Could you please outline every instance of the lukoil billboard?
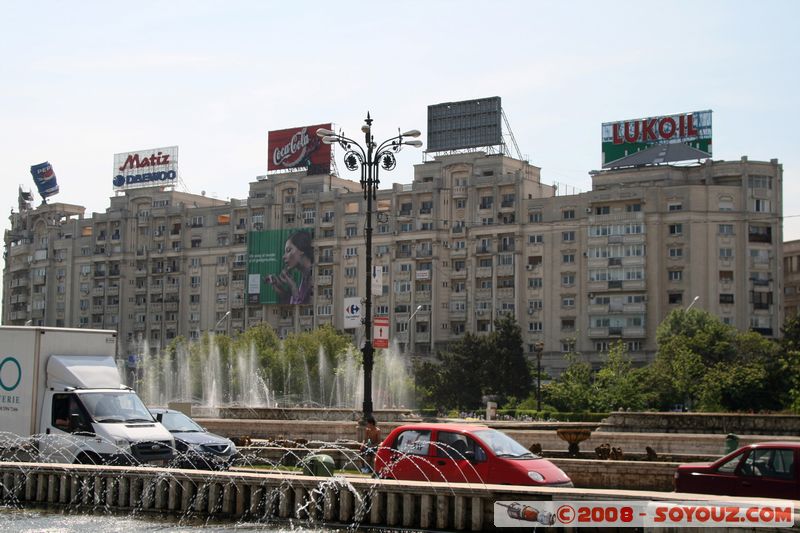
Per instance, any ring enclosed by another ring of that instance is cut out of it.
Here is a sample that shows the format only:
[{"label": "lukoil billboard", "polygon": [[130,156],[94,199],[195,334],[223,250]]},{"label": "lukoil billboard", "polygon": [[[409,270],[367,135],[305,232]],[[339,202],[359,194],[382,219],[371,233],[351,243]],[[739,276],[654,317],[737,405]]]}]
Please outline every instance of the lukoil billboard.
[{"label": "lukoil billboard", "polygon": [[[649,164],[712,157],[712,111],[706,110],[673,115],[659,116],[613,122],[602,123],[602,164],[603,168],[641,164]],[[653,149],[671,144],[684,144],[691,150],[683,150]],[[640,157],[628,163],[626,159],[645,150],[652,150],[650,155]]]}]

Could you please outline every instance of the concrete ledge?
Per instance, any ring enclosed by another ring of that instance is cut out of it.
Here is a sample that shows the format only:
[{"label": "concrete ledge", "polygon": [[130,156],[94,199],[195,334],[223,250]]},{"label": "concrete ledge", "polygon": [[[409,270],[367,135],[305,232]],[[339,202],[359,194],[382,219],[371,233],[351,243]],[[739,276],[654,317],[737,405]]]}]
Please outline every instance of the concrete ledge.
[{"label": "concrete ledge", "polygon": [[[499,501],[607,500],[682,501],[708,502],[718,501],[720,497],[691,494],[578,488],[550,488],[472,484],[456,484],[394,481],[349,477],[320,478],[307,476],[291,476],[242,472],[217,472],[79,465],[16,463],[0,463],[1,502],[22,508],[29,506],[55,508],[63,512],[147,514],[238,522],[243,519],[269,523],[293,521],[309,526],[340,525],[352,528],[383,528],[494,531],[494,502]],[[724,497],[726,501],[738,503],[745,507],[772,501],[755,498]],[[709,531],[682,527],[681,531]],[[800,502],[793,502],[796,510]]]},{"label": "concrete ledge", "polygon": [[730,433],[748,435],[795,436],[800,434],[800,415],[768,414],[716,413],[646,412],[612,412],[600,426],[600,431],[615,432],[648,432],[661,433],[726,434]]}]

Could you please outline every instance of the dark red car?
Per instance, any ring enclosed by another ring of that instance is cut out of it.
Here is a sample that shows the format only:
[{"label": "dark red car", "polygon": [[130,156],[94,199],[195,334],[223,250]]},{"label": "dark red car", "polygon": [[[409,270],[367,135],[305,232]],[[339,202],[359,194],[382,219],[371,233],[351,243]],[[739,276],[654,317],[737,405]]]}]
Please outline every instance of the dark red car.
[{"label": "dark red car", "polygon": [[375,469],[380,477],[405,480],[551,486],[571,487],[572,483],[568,476],[551,462],[533,454],[520,444],[505,434],[485,426],[466,424],[434,424],[404,425],[396,428],[386,438],[377,452],[375,460]]},{"label": "dark red car", "polygon": [[707,494],[792,499],[800,499],[800,482],[796,466],[800,457],[800,442],[766,442],[745,446],[712,463],[699,463],[680,465],[675,473],[675,487],[677,491]]}]

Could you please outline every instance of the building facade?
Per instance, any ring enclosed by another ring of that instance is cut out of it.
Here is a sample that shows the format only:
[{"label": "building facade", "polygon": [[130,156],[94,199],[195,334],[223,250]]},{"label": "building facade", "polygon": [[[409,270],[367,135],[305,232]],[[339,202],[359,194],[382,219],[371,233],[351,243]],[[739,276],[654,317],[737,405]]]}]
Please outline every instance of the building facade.
[{"label": "building facade", "polygon": [[[635,362],[651,361],[656,351],[656,327],[671,310],[692,307],[708,310],[739,329],[753,329],[767,336],[778,336],[783,319],[782,169],[778,162],[712,161],[690,166],[654,166],[592,172],[592,191],[561,196],[555,187],[540,182],[540,168],[506,156],[472,152],[440,156],[415,166],[413,182],[380,190],[374,209],[373,261],[382,271],[382,292],[373,298],[373,315],[390,317],[391,337],[405,354],[425,357],[468,332],[486,333],[500,314],[514,314],[522,329],[526,352],[533,357],[541,342],[543,366],[557,373],[566,366],[564,354],[575,349],[599,364],[612,341],[623,340]],[[56,203],[14,212],[5,239],[3,323],[117,329],[122,352],[144,339],[154,351],[179,335],[197,339],[205,330],[234,333],[266,321],[281,335],[329,324],[344,327],[343,299],[365,296],[364,228],[366,204],[359,184],[333,176],[291,172],[262,176],[250,184],[248,199],[223,201],[159,187],[131,189],[112,197],[107,211],[87,216],[82,207]],[[248,297],[248,240],[256,231],[304,229],[314,232],[313,294],[308,304],[262,304]]]},{"label": "building facade", "polygon": [[800,240],[792,240],[783,243],[784,264],[783,268],[784,294],[784,313],[787,318],[800,314]]}]

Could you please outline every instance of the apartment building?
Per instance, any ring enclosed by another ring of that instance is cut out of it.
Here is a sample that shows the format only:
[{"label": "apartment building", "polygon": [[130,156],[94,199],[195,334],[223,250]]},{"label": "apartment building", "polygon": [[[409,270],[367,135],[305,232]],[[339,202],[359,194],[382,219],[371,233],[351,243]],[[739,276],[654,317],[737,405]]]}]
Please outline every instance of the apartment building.
[{"label": "apartment building", "polygon": [[[543,365],[555,373],[565,367],[564,353],[577,349],[598,363],[612,341],[623,339],[635,361],[644,362],[654,357],[656,326],[672,310],[691,306],[708,310],[734,326],[776,336],[782,323],[782,169],[778,161],[713,161],[687,166],[660,165],[592,172],[592,191],[564,196],[553,186],[541,183],[539,167],[499,154],[469,152],[435,157],[414,167],[413,182],[379,190],[374,207],[373,258],[382,271],[382,292],[373,298],[373,314],[390,318],[391,337],[404,353],[425,357],[468,332],[488,332],[500,314],[514,314],[522,329],[526,351],[533,356],[536,343],[543,343]],[[54,203],[13,213],[5,241],[3,323],[117,329],[122,353],[144,338],[155,351],[178,335],[197,339],[205,330],[233,333],[266,321],[282,335],[327,324],[344,327],[343,299],[365,296],[364,232],[366,204],[359,184],[335,176],[288,172],[261,176],[250,184],[248,199],[222,201],[158,186],[126,190],[111,198],[107,211],[87,216],[82,206]],[[257,231],[304,229],[314,232],[314,291],[308,304],[263,304],[249,297],[248,237]]]},{"label": "apartment building", "polygon": [[784,241],[783,246],[784,259],[783,264],[784,294],[784,313],[786,317],[796,316],[800,312],[800,240]]}]

